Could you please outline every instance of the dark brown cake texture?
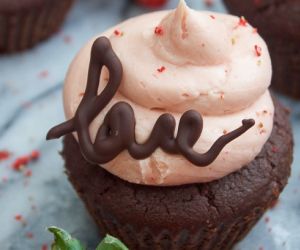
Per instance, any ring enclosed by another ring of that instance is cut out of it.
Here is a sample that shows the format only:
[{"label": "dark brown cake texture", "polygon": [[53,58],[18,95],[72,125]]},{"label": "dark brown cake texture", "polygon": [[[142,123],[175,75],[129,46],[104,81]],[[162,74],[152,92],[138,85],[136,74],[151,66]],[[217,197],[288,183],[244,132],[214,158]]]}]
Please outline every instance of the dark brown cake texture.
[{"label": "dark brown cake texture", "polygon": [[78,144],[72,135],[67,135],[64,140],[64,148],[62,154],[65,160],[67,172],[70,180],[103,234],[109,233],[123,240],[131,250],[140,249],[164,249],[168,250],[179,249],[191,250],[198,249],[204,250],[231,249],[233,245],[243,238],[261,217],[266,210],[275,202],[286,184],[290,173],[290,166],[292,161],[293,143],[292,133],[289,121],[289,112],[279,103],[275,100],[276,109],[273,130],[271,136],[258,156],[250,163],[239,170],[219,180],[207,183],[194,184],[172,187],[156,187],[133,184],[122,180],[112,175],[97,165],[90,164],[82,156]]},{"label": "dark brown cake texture", "polygon": [[69,10],[74,0],[0,0],[0,53],[10,53],[23,50],[32,47],[41,41],[49,37],[59,29],[65,18],[66,14]]},{"label": "dark brown cake texture", "polygon": [[300,0],[223,0],[230,13],[240,16],[244,16],[252,25],[258,28],[258,31],[266,41],[270,52],[273,66],[273,72],[272,87],[279,92],[295,98],[300,99]]}]

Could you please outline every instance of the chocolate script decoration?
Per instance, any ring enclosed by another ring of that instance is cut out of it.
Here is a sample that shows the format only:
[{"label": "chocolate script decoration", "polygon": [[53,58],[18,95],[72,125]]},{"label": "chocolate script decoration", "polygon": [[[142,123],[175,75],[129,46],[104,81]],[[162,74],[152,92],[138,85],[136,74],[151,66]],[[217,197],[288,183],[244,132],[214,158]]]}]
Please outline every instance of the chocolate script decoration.
[{"label": "chocolate script decoration", "polygon": [[[148,139],[144,144],[137,144],[135,136],[135,118],[133,109],[128,103],[122,102],[116,103],[107,113],[102,124],[97,133],[94,144],[92,142],[89,133],[89,125],[111,100],[117,91],[120,85],[123,71],[121,62],[114,52],[108,39],[104,37],[100,37],[94,43],[92,47],[86,90],[81,102],[75,114],[74,118],[55,127],[50,130],[47,135],[47,140],[57,138],[76,131],[78,135],[78,140],[82,153],[87,160],[92,163],[103,164],[112,160],[126,148],[130,155],[136,159],[143,159],[148,157],[159,147],[169,154],[181,154],[192,163],[198,166],[207,166],[215,160],[221,151],[227,144],[241,135],[251,128],[255,123],[254,119],[242,120],[242,126],[231,132],[218,138],[208,151],[203,154],[198,153],[193,150],[193,147],[201,135],[203,127],[203,121],[201,115],[192,109],[183,114],[180,120],[177,134],[174,138],[176,123],[174,117],[170,114],[163,114],[158,118]],[[103,66],[107,67],[109,71],[109,80],[103,91],[98,96],[99,79]]]}]

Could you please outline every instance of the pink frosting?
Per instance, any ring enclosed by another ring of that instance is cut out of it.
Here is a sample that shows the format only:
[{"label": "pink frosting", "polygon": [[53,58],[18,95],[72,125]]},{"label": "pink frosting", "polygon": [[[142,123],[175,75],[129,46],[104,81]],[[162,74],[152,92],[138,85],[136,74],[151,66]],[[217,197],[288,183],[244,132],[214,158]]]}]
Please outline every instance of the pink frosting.
[{"label": "pink frosting", "polygon": [[[112,101],[90,126],[90,134],[93,139],[108,110],[115,102],[126,101],[133,107],[136,118],[136,135],[138,142],[142,143],[147,139],[157,118],[163,113],[167,112],[172,114],[178,122],[183,112],[193,108],[203,115],[204,125],[203,133],[194,148],[199,152],[206,152],[219,136],[240,126],[242,119],[254,118],[257,125],[226,146],[215,161],[207,167],[197,167],[180,155],[169,155],[158,148],[150,158],[142,160],[135,160],[125,151],[112,161],[102,166],[110,172],[129,182],[152,185],[178,185],[190,183],[212,181],[239,169],[257,156],[270,135],[272,129],[274,108],[268,89],[271,78],[271,62],[266,44],[250,25],[239,25],[239,18],[233,16],[208,12],[198,12],[190,9],[181,0],[176,10],[172,11],[157,12],[130,19],[122,23],[102,34],[110,38],[113,48],[122,62],[124,73],[120,89]],[[79,104],[86,85],[90,51],[94,38],[79,52],[70,67],[65,81],[64,98],[65,113],[68,119],[73,117]],[[107,82],[108,72],[103,70],[100,82],[99,93]]]}]

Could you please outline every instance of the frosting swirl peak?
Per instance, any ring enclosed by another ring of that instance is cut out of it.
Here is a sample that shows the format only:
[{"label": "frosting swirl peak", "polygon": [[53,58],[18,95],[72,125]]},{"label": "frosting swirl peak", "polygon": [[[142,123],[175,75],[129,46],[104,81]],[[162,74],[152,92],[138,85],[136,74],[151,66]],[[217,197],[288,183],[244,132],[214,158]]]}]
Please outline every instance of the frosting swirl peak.
[{"label": "frosting swirl peak", "polygon": [[163,35],[156,36],[156,42],[153,50],[156,55],[171,63],[180,65],[191,64],[204,66],[217,65],[225,62],[229,60],[230,48],[231,45],[229,33],[225,25],[221,22],[216,22],[213,15],[201,15],[197,12],[188,8],[184,0],[180,2],[176,10],[172,12],[163,19],[159,25],[163,32]]}]

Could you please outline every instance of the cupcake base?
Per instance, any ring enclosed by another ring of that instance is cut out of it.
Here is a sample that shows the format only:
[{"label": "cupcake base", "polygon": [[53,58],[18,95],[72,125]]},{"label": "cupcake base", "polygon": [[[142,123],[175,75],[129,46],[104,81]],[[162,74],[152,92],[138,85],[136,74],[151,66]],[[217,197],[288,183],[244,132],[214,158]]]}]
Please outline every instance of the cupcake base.
[{"label": "cupcake base", "polygon": [[233,245],[243,238],[261,217],[266,210],[275,202],[286,184],[290,173],[290,167],[292,160],[293,142],[291,129],[289,125],[289,112],[275,100],[276,109],[273,132],[260,154],[249,164],[245,166],[240,170],[219,180],[208,183],[193,184],[173,187],[161,187],[145,186],[129,183],[112,175],[97,165],[90,164],[82,156],[77,142],[71,134],[64,138],[64,148],[62,154],[65,159],[67,173],[71,182],[84,202],[87,208],[99,227],[102,233],[109,233],[123,240],[131,250],[140,249],[156,250],[161,249],[171,250],[180,249],[190,250],[231,249]]},{"label": "cupcake base", "polygon": [[29,1],[15,5],[8,6],[4,9],[0,9],[0,53],[10,53],[27,49],[32,47],[41,41],[47,38],[57,31],[58,31],[64,20],[66,15],[70,8],[74,0],[46,0],[42,1],[32,1],[32,5]]}]

